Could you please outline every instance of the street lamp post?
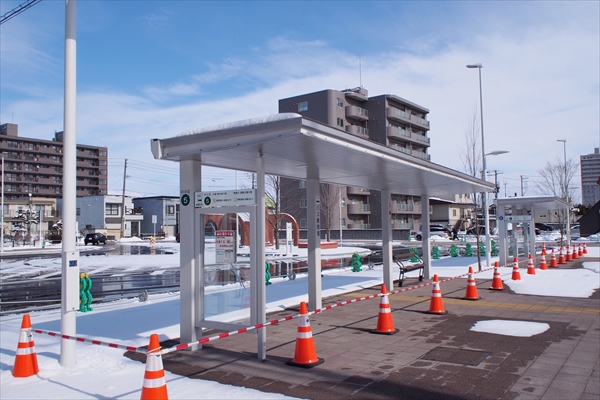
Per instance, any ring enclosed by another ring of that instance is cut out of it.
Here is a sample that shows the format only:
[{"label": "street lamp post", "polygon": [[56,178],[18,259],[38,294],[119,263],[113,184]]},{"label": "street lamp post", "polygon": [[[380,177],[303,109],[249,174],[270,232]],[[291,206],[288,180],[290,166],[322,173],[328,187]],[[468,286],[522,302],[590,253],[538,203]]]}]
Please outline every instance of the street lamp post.
[{"label": "street lamp post", "polygon": [[[477,68],[479,73],[480,110],[481,142],[482,152],[482,179],[486,180],[486,157],[484,139],[483,109],[482,94],[482,87],[481,70],[483,67],[482,62],[477,64],[470,64],[465,67],[470,68]],[[489,211],[487,205],[487,196],[484,191],[482,194],[482,205],[484,213],[485,244],[486,263],[488,268],[491,266],[490,241],[489,224]]]},{"label": "street lamp post", "polygon": [[[565,200],[566,201],[568,206],[567,209],[566,213],[569,213],[570,206],[569,205],[568,188],[567,175],[567,171],[566,148],[566,139],[558,139],[557,142],[562,142],[563,144],[564,166],[563,164],[564,170],[564,185],[563,185]],[[567,226],[565,220],[565,229],[567,237],[567,245],[569,245],[570,241],[570,233]],[[567,214],[564,219],[568,218]]]}]

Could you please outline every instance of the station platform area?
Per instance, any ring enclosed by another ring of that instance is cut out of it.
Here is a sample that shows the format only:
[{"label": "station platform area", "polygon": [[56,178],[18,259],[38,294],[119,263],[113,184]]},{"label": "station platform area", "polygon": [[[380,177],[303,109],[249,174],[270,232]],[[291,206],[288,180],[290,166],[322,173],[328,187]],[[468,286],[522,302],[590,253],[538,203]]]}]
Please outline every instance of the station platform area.
[{"label": "station platform area", "polygon": [[[164,369],[179,375],[308,399],[596,399],[600,396],[600,294],[597,289],[592,296],[580,298],[518,294],[505,286],[503,290],[489,290],[492,280],[488,275],[475,277],[480,300],[464,300],[466,279],[449,280],[440,284],[446,314],[428,314],[433,286],[428,286],[388,296],[396,334],[386,335],[371,333],[377,326],[380,298],[358,301],[309,316],[317,356],[325,361],[311,369],[287,365],[294,357],[298,325],[297,318],[267,327],[267,355],[264,361],[258,360],[256,352],[256,334],[251,332],[212,341],[196,351],[186,350],[163,354]],[[470,329],[479,322],[492,321],[529,321],[549,324],[549,328],[542,333],[522,336],[484,333]],[[365,285],[353,291],[324,298],[323,306],[380,293],[380,285],[368,280]],[[268,313],[267,322],[299,313],[299,302],[295,298],[281,309]],[[554,271],[581,268],[583,262],[600,262],[598,257],[587,257],[568,262]],[[421,284],[415,276],[405,279],[403,288]],[[145,355],[127,352],[126,357],[145,362]],[[161,342],[162,349],[179,344],[176,339]],[[504,282],[510,279],[510,268],[502,268]],[[526,274],[527,261],[520,263],[521,274]],[[205,334],[208,338],[220,332],[212,331]],[[445,259],[455,263],[461,259]],[[396,286],[387,291],[400,289]]]}]

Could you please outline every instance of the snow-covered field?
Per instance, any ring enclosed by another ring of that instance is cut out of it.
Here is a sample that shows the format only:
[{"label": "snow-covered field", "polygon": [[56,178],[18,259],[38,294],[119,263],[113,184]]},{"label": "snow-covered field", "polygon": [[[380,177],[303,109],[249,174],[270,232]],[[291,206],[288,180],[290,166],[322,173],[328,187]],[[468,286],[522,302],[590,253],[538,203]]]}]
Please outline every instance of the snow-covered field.
[{"label": "snow-covered field", "polygon": [[[27,378],[14,378],[12,374],[22,315],[8,315],[0,319],[0,399],[94,399],[101,398],[132,399],[140,397],[145,365],[125,358],[122,350],[80,343],[76,347],[77,365],[65,369],[59,364],[60,340],[47,335],[33,334],[40,370],[37,375]],[[179,337],[179,293],[152,295],[147,303],[141,303],[135,300],[124,300],[111,303],[94,305],[94,312],[77,315],[77,335],[104,341],[138,347],[147,345],[150,333],[157,333],[162,339]],[[511,270],[507,268],[501,270],[505,285],[518,293],[565,297],[587,297],[600,287],[599,263],[584,262],[584,268],[575,270],[560,269],[538,270],[535,276],[521,273],[522,281],[510,281]],[[174,375],[165,371],[169,396],[173,399],[197,399],[200,393],[204,399],[264,399],[285,398],[285,396]],[[547,324],[513,320],[510,324],[491,321],[481,321],[473,325],[472,330],[494,334],[518,336],[533,336],[547,329]],[[322,294],[326,296],[349,292],[382,282],[382,269],[376,266],[373,270],[364,269],[361,273],[352,273],[349,268],[325,272],[328,279],[342,279],[347,276],[362,277],[363,281],[349,285],[341,285]],[[130,269],[146,268],[152,257],[161,260],[153,263],[171,264],[171,255],[133,256],[82,257],[82,261],[90,258],[89,265],[126,266]],[[298,304],[304,296],[289,298],[296,284],[306,288],[306,275],[300,274],[295,281],[283,279],[274,280],[268,289],[279,300],[267,305],[267,311],[281,310],[282,304]],[[433,262],[433,272],[442,278],[460,275],[466,272],[465,262],[475,260],[464,258],[445,258]],[[60,311],[45,311],[30,313],[34,328],[52,331],[60,331]],[[17,262],[2,262],[1,269],[9,268],[15,273],[37,268],[60,268],[60,261],[51,260],[37,260],[31,265],[21,265]],[[589,257],[600,257],[600,247],[588,247]],[[178,260],[178,243],[163,243],[174,250],[173,257]],[[492,270],[477,274],[476,278],[492,279]],[[218,290],[241,290],[238,285],[229,285]]]}]

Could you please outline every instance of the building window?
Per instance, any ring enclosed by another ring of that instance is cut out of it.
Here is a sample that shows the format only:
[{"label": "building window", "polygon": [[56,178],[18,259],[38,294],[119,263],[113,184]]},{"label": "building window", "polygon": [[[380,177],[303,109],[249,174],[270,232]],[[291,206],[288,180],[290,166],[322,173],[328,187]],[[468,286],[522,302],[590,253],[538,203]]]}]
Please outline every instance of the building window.
[{"label": "building window", "polygon": [[107,155],[107,151],[100,150],[99,152],[99,156],[102,157],[106,157]]},{"label": "building window", "polygon": [[346,220],[347,219],[343,218],[341,220],[341,227],[345,227],[346,225]]},{"label": "building window", "polygon": [[305,199],[301,199],[299,201],[300,203],[299,207],[302,208],[307,208],[307,200]]},{"label": "building window", "polygon": [[344,127],[344,120],[341,118],[337,118],[337,126],[342,127]]},{"label": "building window", "polygon": [[341,201],[341,205],[342,207],[346,207],[346,198],[343,198],[342,196]]},{"label": "building window", "polygon": [[303,102],[298,103],[298,112],[308,111],[308,101],[305,101]]},{"label": "building window", "polygon": [[299,188],[303,189],[306,188],[306,180],[300,180],[299,183]]},{"label": "building window", "polygon": [[341,98],[337,98],[337,106],[339,107],[343,107],[344,105],[343,100]]},{"label": "building window", "polygon": [[175,209],[174,205],[167,205],[166,208],[166,214],[171,215],[175,214]]},{"label": "building window", "polygon": [[82,208],[78,207],[76,209],[76,216],[80,216],[81,214],[81,209]]},{"label": "building window", "polygon": [[17,185],[7,184],[6,185],[6,191],[9,192],[16,192],[18,191],[18,187]]},{"label": "building window", "polygon": [[300,228],[307,228],[307,223],[306,218],[301,218],[300,221]]},{"label": "building window", "polygon": [[35,150],[35,144],[33,143],[24,143],[24,149],[31,150]]},{"label": "building window", "polygon": [[453,209],[452,212],[453,217],[456,217],[457,215],[457,210],[455,209]]},{"label": "building window", "polygon": [[120,205],[121,204],[107,203],[105,206],[105,211],[106,215],[119,215]]},{"label": "building window", "polygon": [[8,143],[7,144],[9,148],[18,148],[18,143],[19,142],[10,140],[6,142]]}]

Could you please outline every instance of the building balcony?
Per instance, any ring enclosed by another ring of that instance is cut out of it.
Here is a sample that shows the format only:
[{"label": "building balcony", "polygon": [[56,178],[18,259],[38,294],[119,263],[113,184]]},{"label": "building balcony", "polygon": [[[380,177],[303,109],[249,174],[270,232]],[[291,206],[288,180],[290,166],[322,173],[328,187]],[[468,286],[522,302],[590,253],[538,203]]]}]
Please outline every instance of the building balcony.
[{"label": "building balcony", "polygon": [[411,148],[403,147],[399,145],[395,144],[390,144],[390,146],[389,147],[393,149],[404,153],[410,155],[412,155],[412,151]]},{"label": "building balcony", "polygon": [[409,112],[404,111],[394,107],[387,107],[386,110],[386,117],[391,120],[399,122],[411,122],[411,113]]},{"label": "building balcony", "polygon": [[345,129],[347,133],[348,133],[361,137],[368,137],[369,133],[369,130],[360,126],[356,125],[346,125]]},{"label": "building balcony", "polygon": [[354,204],[347,204],[347,213],[350,214],[369,214],[370,212],[370,204],[356,203]]},{"label": "building balcony", "polygon": [[430,138],[424,135],[419,134],[415,134],[414,137],[417,140],[421,142],[429,144],[430,142]]},{"label": "building balcony", "polygon": [[371,225],[370,224],[358,223],[349,223],[347,226],[348,229],[370,229],[371,227]]},{"label": "building balcony", "polygon": [[370,189],[347,186],[347,194],[350,195],[370,195]]},{"label": "building balcony", "polygon": [[412,153],[413,156],[420,158],[427,161],[430,161],[430,155],[421,151],[413,150]]},{"label": "building balcony", "polygon": [[427,120],[420,117],[415,116],[414,121],[415,122],[418,124],[426,127],[429,128],[430,124]]},{"label": "building balcony", "polygon": [[412,230],[414,225],[413,223],[407,223],[395,221],[396,222],[392,222],[392,229],[399,229]]},{"label": "building balcony", "polygon": [[362,87],[356,87],[358,88],[349,89],[341,91],[346,95],[344,96],[349,97],[362,102],[363,101],[367,101],[368,99],[368,90]]},{"label": "building balcony", "polygon": [[345,110],[346,116],[347,118],[351,118],[363,121],[367,121],[369,118],[368,114],[368,110],[355,106],[346,106]]},{"label": "building balcony", "polygon": [[414,208],[414,204],[398,204],[397,207],[397,211],[400,212],[413,212]]},{"label": "building balcony", "polygon": [[411,132],[408,130],[395,126],[390,126],[386,128],[386,131],[387,137],[399,138],[402,139],[411,138]]}]

